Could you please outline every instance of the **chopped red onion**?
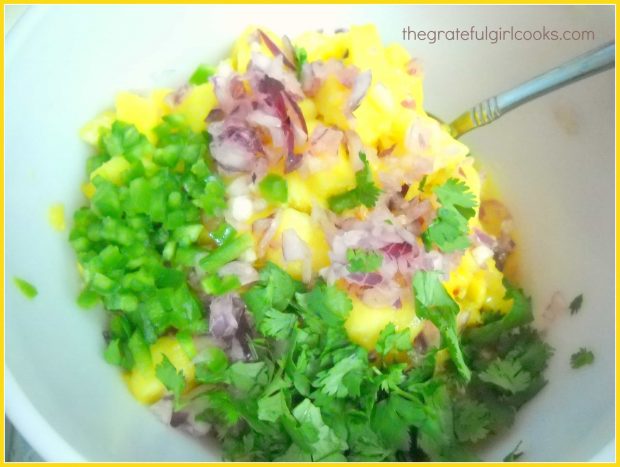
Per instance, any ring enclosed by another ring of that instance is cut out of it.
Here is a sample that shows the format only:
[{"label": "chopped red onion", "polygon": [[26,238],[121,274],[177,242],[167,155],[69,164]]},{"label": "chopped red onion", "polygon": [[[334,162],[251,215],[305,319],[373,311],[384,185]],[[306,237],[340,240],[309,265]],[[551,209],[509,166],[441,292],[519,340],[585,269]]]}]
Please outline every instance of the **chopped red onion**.
[{"label": "chopped red onion", "polygon": [[224,338],[234,336],[239,325],[239,319],[244,310],[244,304],[237,294],[230,293],[221,296],[215,297],[210,304],[209,325],[209,331],[215,338]]},{"label": "chopped red onion", "polygon": [[294,229],[291,228],[283,230],[282,234],[282,250],[284,261],[295,261],[307,259],[311,254],[308,244],[303,240],[302,240]]},{"label": "chopped red onion", "polygon": [[347,111],[352,112],[358,108],[362,100],[365,96],[372,82],[372,74],[370,70],[365,71],[365,72],[358,74],[355,79],[351,93],[347,102]]},{"label": "chopped red onion", "polygon": [[257,281],[259,277],[258,273],[254,267],[250,264],[246,262],[242,261],[234,261],[225,265],[218,271],[218,275],[223,276],[232,275],[237,277],[242,285],[246,285]]},{"label": "chopped red onion", "polygon": [[269,37],[266,33],[259,29],[258,31],[260,36],[262,40],[270,51],[271,51],[274,56],[282,56],[284,64],[291,69],[294,70],[296,69],[295,65],[288,59],[284,53]]}]

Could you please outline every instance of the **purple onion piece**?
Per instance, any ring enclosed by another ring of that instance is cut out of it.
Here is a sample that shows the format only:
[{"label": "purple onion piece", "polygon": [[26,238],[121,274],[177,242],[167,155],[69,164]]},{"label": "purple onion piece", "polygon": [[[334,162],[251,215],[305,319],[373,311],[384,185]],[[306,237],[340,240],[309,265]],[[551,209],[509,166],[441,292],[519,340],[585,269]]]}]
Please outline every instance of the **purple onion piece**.
[{"label": "purple onion piece", "polygon": [[267,47],[272,53],[274,56],[281,55],[283,58],[283,63],[292,70],[296,69],[295,65],[290,61],[282,50],[270,39],[266,33],[259,29],[258,31],[261,38]]}]

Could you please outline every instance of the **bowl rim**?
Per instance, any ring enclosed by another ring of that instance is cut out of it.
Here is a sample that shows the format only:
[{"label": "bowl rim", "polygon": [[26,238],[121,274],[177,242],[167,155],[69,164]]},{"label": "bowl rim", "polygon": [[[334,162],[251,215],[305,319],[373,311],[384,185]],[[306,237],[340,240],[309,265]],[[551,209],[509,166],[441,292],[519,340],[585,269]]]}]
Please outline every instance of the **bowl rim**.
[{"label": "bowl rim", "polygon": [[[64,438],[59,434],[28,398],[12,373],[5,359],[4,370],[5,381],[4,392],[5,414],[19,432],[39,455],[46,461],[57,462],[87,462],[91,461],[79,452]],[[40,5],[30,5],[5,35],[5,71],[12,60],[19,45],[28,38],[31,31],[36,25],[51,9],[51,5]],[[616,438],[615,433],[611,440],[589,459],[589,462],[614,462],[616,458]]]}]

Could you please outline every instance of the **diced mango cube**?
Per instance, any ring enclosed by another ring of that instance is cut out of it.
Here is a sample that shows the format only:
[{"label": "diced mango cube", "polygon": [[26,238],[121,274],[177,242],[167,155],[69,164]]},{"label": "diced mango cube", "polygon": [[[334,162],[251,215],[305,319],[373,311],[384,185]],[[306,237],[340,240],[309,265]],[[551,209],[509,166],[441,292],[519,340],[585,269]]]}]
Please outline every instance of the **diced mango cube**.
[{"label": "diced mango cube", "polygon": [[146,371],[141,371],[136,368],[126,374],[125,379],[130,390],[136,399],[145,404],[152,404],[165,395],[166,389],[156,376],[155,368],[162,362],[164,354],[178,371],[182,371],[186,381],[186,388],[189,389],[193,386],[195,374],[195,368],[193,363],[188,357],[176,338],[172,336],[165,336],[160,338],[151,346],[152,366]]},{"label": "diced mango cube", "polygon": [[404,304],[400,310],[391,306],[378,308],[370,307],[360,300],[352,296],[353,307],[345,323],[345,328],[350,339],[355,343],[369,350],[374,349],[378,338],[381,332],[389,323],[393,323],[398,331],[409,328],[412,340],[422,329],[423,325],[423,321],[416,317],[413,304]]},{"label": "diced mango cube", "polygon": [[266,253],[266,259],[273,262],[281,267],[285,270],[293,277],[300,280],[302,276],[303,264],[301,260],[288,262],[284,260],[282,250],[282,233],[288,229],[293,229],[297,234],[308,246],[311,252],[312,258],[312,271],[315,273],[329,264],[329,259],[328,255],[329,247],[323,231],[318,224],[310,215],[292,208],[283,208],[280,213],[280,223],[269,248]]},{"label": "diced mango cube", "polygon": [[214,92],[213,83],[209,82],[191,88],[184,97],[180,104],[173,109],[171,113],[180,114],[184,116],[188,124],[194,132],[200,132],[206,129],[205,119],[209,113],[217,104],[217,99]]},{"label": "diced mango cube", "polygon": [[171,92],[169,90],[163,89],[154,91],[149,97],[143,97],[133,93],[127,92],[122,92],[117,95],[116,102],[116,118],[121,121],[135,125],[138,131],[147,136],[151,142],[155,142],[156,138],[152,130],[156,126],[161,122],[161,117],[170,110],[165,101],[165,97]]}]

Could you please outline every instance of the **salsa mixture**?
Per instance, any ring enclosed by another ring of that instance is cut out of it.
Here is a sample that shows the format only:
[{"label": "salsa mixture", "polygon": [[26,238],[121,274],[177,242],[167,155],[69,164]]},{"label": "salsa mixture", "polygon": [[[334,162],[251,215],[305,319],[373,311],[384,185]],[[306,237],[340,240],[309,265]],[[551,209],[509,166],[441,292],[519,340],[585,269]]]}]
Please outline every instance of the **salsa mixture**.
[{"label": "salsa mixture", "polygon": [[77,301],[84,309],[102,305],[107,314],[104,359],[119,368],[131,393],[168,423],[193,435],[218,437],[226,460],[369,461],[474,460],[477,444],[510,426],[518,409],[545,385],[543,373],[552,350],[532,327],[532,303],[518,286],[511,218],[466,146],[455,139],[424,111],[421,65],[399,44],[383,45],[375,27],[368,24],[333,33],[307,32],[293,40],[250,26],[235,43],[229,57],[215,66],[200,65],[187,84],[177,89],[158,89],[146,95],[124,92],[117,95],[114,109],[99,115],[80,134],[93,148],[82,189],[87,201],[75,214],[70,237],[84,285]]}]

